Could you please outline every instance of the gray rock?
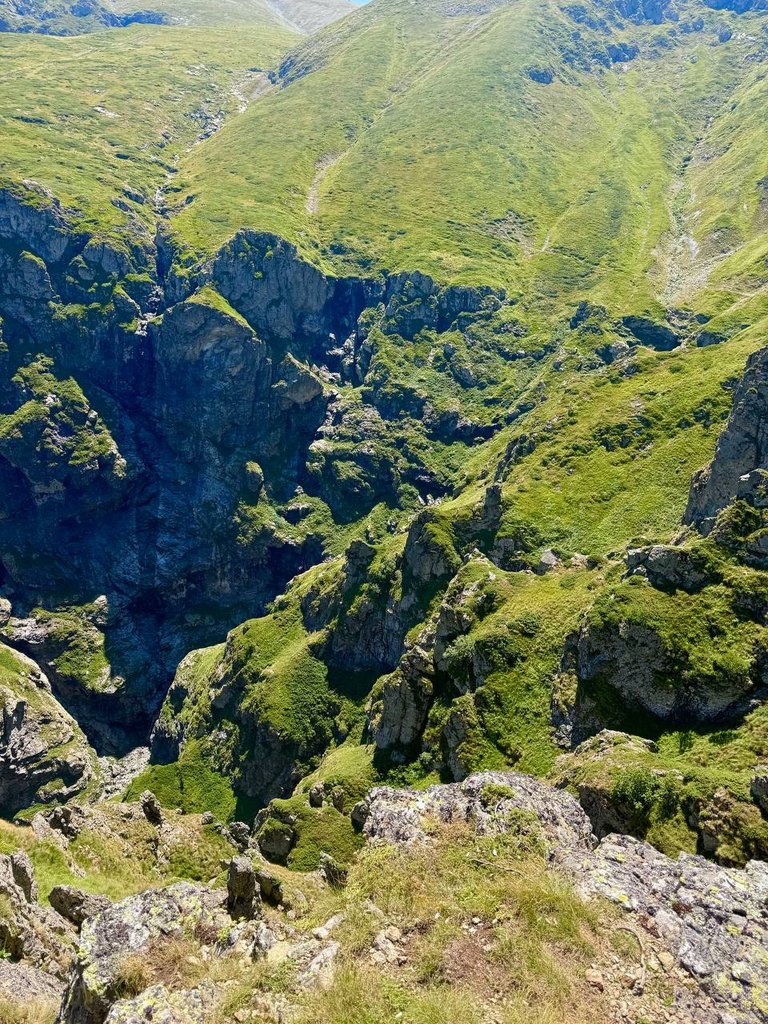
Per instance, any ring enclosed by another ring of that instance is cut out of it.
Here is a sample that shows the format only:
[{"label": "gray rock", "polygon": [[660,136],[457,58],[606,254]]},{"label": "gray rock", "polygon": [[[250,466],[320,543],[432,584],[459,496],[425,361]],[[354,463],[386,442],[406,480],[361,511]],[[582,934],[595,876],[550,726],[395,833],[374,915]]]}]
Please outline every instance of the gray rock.
[{"label": "gray rock", "polygon": [[[516,808],[535,813],[541,824],[543,836],[555,856],[561,857],[569,850],[587,850],[593,848],[596,842],[588,817],[573,797],[529,776],[514,772],[483,772],[469,777],[461,783],[432,786],[422,791],[392,789],[388,787],[375,788],[368,793],[369,814],[364,826],[364,832],[369,841],[392,843],[425,841],[424,822],[432,816],[446,823],[454,821],[471,822],[481,835],[509,828],[503,812]],[[491,808],[482,800],[486,786],[502,787],[509,792]]]},{"label": "gray rock", "polygon": [[133,999],[117,1001],[111,1008],[106,1018],[106,1024],[203,1024],[210,1019],[208,1015],[215,1002],[215,990],[212,986],[172,991],[162,984],[157,984],[150,987]]},{"label": "gray rock", "polygon": [[268,859],[277,862],[284,862],[291,850],[296,840],[296,835],[294,831],[289,825],[277,822],[273,819],[269,819],[257,834],[257,842],[260,852]]},{"label": "gray rock", "polygon": [[38,901],[38,888],[32,863],[27,853],[23,851],[16,851],[10,855],[11,869],[14,881],[22,891],[28,903],[34,903]]},{"label": "gray rock", "polygon": [[67,885],[58,885],[53,888],[49,895],[49,902],[55,911],[78,928],[86,921],[111,906],[111,901],[106,897],[87,893]]},{"label": "gray rock", "polygon": [[750,787],[751,795],[760,808],[763,813],[768,817],[768,765],[759,765],[752,776]]},{"label": "gray rock", "polygon": [[556,569],[561,567],[562,563],[556,554],[550,549],[545,549],[540,557],[535,570],[537,575],[543,575]]},{"label": "gray rock", "polygon": [[683,521],[694,525],[706,534],[712,530],[717,515],[736,498],[743,498],[758,507],[766,507],[766,473],[768,469],[768,364],[768,347],[750,355],[745,372],[735,392],[732,411],[726,426],[718,440],[714,457],[710,465],[695,475],[692,482],[688,504]]},{"label": "gray rock", "polygon": [[247,856],[233,857],[229,864],[227,886],[227,907],[232,918],[253,918],[256,899],[257,880],[252,862]]},{"label": "gray rock", "polygon": [[19,1005],[42,1003],[54,1006],[59,1004],[65,983],[59,978],[45,971],[22,962],[12,962],[8,960],[0,959],[0,997],[15,1000]]},{"label": "gray rock", "polygon": [[255,877],[262,899],[273,904],[281,904],[283,901],[283,894],[282,883],[276,875],[262,867],[254,868]]},{"label": "gray rock", "polygon": [[350,815],[353,826],[356,830],[361,831],[364,827],[370,812],[370,806],[366,798],[354,804],[351,811]]},{"label": "gray rock", "polygon": [[687,549],[671,545],[655,545],[649,548],[631,549],[627,552],[628,575],[645,574],[654,586],[673,589],[680,588],[688,592],[694,591],[702,587],[708,578],[701,559]]},{"label": "gray rock", "polygon": [[696,856],[682,855],[675,861],[633,837],[612,835],[603,840],[594,852],[566,859],[566,867],[574,876],[581,894],[606,896],[635,918],[645,929],[662,940],[679,965],[701,986],[708,996],[730,1016],[722,1018],[745,1024],[768,1020],[765,999],[766,992],[765,951],[768,947],[768,864],[752,861],[744,870],[726,869]]},{"label": "gray rock", "polygon": [[140,954],[154,943],[182,937],[199,925],[217,930],[230,921],[225,911],[226,891],[211,890],[188,883],[179,883],[163,890],[149,890],[115,904],[83,924],[77,956],[74,962],[58,1019],[60,1024],[103,1024],[117,998],[116,986],[125,956]]},{"label": "gray rock", "polygon": [[122,794],[134,779],[140,775],[149,764],[150,752],[149,747],[137,747],[121,758],[107,757],[99,757],[99,764],[103,783],[102,796],[105,799]]},{"label": "gray rock", "polygon": [[83,791],[94,779],[96,758],[78,725],[53,696],[48,679],[31,659],[0,644],[0,648],[13,663],[14,669],[5,673],[0,688],[0,813],[8,817],[33,804],[62,803]]},{"label": "gray rock", "polygon": [[141,793],[139,800],[142,810],[148,822],[153,825],[161,825],[163,816],[161,804],[155,794],[148,790],[146,790]]},{"label": "gray rock", "polygon": [[310,788],[308,796],[310,806],[316,808],[322,807],[325,795],[324,784],[321,782],[313,785]]},{"label": "gray rock", "polygon": [[235,821],[231,823],[227,829],[227,833],[233,844],[243,851],[247,848],[251,835],[251,831],[248,825],[244,822]]},{"label": "gray rock", "polygon": [[32,867],[26,854],[18,852],[11,855],[0,855],[0,896],[4,897],[5,908],[0,918],[0,948],[4,949],[11,959],[22,961],[28,966],[42,971],[46,974],[61,978],[67,970],[74,948],[75,934],[74,929],[49,908],[37,903],[37,888]]}]

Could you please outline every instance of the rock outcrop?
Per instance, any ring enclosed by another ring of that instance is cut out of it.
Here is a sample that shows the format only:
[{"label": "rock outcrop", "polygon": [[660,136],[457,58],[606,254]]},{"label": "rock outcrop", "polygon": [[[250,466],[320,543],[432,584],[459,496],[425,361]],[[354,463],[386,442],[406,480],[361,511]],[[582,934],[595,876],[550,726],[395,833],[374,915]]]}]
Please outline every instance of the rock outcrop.
[{"label": "rock outcrop", "polygon": [[38,902],[38,893],[33,868],[26,854],[18,852],[10,855],[0,855],[0,895],[3,901],[0,917],[0,945],[10,961],[21,963],[30,972],[26,981],[39,987],[56,989],[67,970],[74,951],[75,931],[71,924],[52,910]]},{"label": "rock outcrop", "polygon": [[146,955],[152,946],[183,936],[196,927],[209,927],[215,932],[230,921],[225,911],[226,891],[208,889],[188,883],[179,883],[164,890],[150,890],[116,904],[85,923],[82,929],[78,953],[63,1001],[59,1017],[60,1024],[103,1024],[113,1006],[120,998],[121,971],[127,957]]},{"label": "rock outcrop", "polygon": [[754,860],[743,870],[722,868],[698,856],[684,855],[674,861],[645,843],[627,836],[610,835],[597,843],[588,818],[573,796],[518,773],[483,773],[468,777],[463,783],[430,787],[427,791],[375,789],[368,795],[364,830],[370,841],[399,844],[429,841],[429,819],[468,823],[481,834],[519,829],[522,821],[509,810],[525,811],[539,822],[553,859],[586,897],[606,897],[620,908],[635,928],[661,943],[690,979],[695,994],[691,1010],[695,1019],[720,1024],[748,1024],[768,1020],[765,951],[768,946],[768,865]]},{"label": "rock outcrop", "polygon": [[[716,518],[731,502],[743,500],[759,511],[768,507],[768,493],[766,486],[768,471],[768,349],[762,349],[749,358],[746,370],[734,394],[734,403],[730,418],[718,441],[714,457],[710,465],[695,475],[683,521],[694,525],[704,534],[710,533],[714,527]],[[752,558],[762,566],[765,555],[759,539],[755,537]]]},{"label": "rock outcrop", "polygon": [[96,783],[97,774],[96,758],[76,722],[61,706],[53,695],[48,680],[35,663],[25,656],[0,645],[0,700],[2,704],[2,731],[0,735],[0,813],[10,817],[32,804],[65,802]]}]

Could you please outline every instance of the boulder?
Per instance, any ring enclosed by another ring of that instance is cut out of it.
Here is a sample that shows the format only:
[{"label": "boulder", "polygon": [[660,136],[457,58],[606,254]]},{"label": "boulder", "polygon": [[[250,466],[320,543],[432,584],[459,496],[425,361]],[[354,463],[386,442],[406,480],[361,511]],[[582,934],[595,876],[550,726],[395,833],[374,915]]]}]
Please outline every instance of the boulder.
[{"label": "boulder", "polygon": [[750,785],[750,791],[753,798],[763,813],[768,817],[768,765],[762,764],[756,769],[752,777]]},{"label": "boulder", "polygon": [[234,821],[228,827],[226,831],[233,844],[243,851],[247,848],[251,835],[250,827],[244,822],[238,821]]},{"label": "boulder", "polygon": [[121,999],[112,1006],[106,1018],[106,1024],[203,1024],[210,1019],[208,1015],[215,1001],[215,993],[212,986],[172,991],[163,984],[157,984],[149,987],[133,999]]},{"label": "boulder", "polygon": [[283,894],[282,883],[277,876],[263,867],[255,868],[255,876],[262,899],[270,903],[280,905],[283,901]]},{"label": "boulder", "polygon": [[544,575],[560,567],[563,564],[556,554],[550,549],[545,549],[542,553],[536,566],[535,571],[537,575]]},{"label": "boulder", "polygon": [[49,895],[49,901],[54,910],[61,916],[78,928],[86,921],[111,906],[111,902],[107,897],[87,893],[68,885],[58,885],[53,888]]},{"label": "boulder", "polygon": [[20,1005],[30,1004],[41,1004],[58,1005],[64,988],[64,982],[59,978],[45,971],[22,962],[13,962],[9,960],[0,959],[0,998],[14,1000]]},{"label": "boulder", "polygon": [[147,790],[141,793],[139,800],[142,810],[148,822],[153,825],[160,825],[162,822],[162,807],[157,797],[151,791]]},{"label": "boulder", "polygon": [[654,937],[661,939],[679,967],[686,971],[723,1012],[721,1019],[746,1024],[768,1019],[764,1011],[766,991],[765,952],[768,947],[768,863],[751,861],[744,870],[723,868],[701,857],[683,854],[675,861],[645,843],[628,836],[609,835],[592,851],[567,858],[565,864],[582,895],[606,897],[620,907]]},{"label": "boulder", "polygon": [[257,899],[256,894],[257,881],[252,861],[246,856],[236,856],[230,862],[228,871],[227,890],[227,909],[233,918],[249,918],[253,916],[255,903]]},{"label": "boulder", "polygon": [[276,862],[284,862],[288,856],[296,840],[295,831],[288,825],[271,818],[269,818],[259,831],[257,837],[258,847],[265,858]]},{"label": "boulder", "polygon": [[310,806],[314,808],[318,808],[323,806],[325,794],[324,786],[322,782],[314,784],[310,789],[308,796]]},{"label": "boulder", "polygon": [[60,1024],[103,1024],[120,994],[121,969],[126,957],[143,954],[154,945],[178,938],[200,927],[217,931],[231,923],[225,909],[226,892],[187,883],[179,883],[163,890],[148,890],[113,905],[83,924],[78,951],[68,982],[58,1020]]}]

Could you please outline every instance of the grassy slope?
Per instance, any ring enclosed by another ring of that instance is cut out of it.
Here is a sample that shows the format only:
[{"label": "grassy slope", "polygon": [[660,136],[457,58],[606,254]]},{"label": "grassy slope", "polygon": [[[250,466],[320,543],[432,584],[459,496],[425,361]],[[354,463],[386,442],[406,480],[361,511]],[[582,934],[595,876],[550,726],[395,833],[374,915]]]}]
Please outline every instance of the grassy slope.
[{"label": "grassy slope", "polygon": [[[555,4],[542,5],[523,0],[497,8],[485,16],[445,16],[436,2],[414,6],[395,0],[380,0],[299,49],[296,64],[312,72],[270,95],[189,158],[178,181],[182,194],[195,199],[176,221],[181,236],[200,248],[217,245],[243,224],[264,227],[295,240],[316,259],[338,269],[375,265],[426,270],[442,278],[501,283],[532,298],[592,293],[623,308],[641,309],[652,302],[656,252],[673,226],[667,208],[679,172],[698,139],[724,131],[717,117],[707,129],[706,122],[728,100],[746,51],[762,45],[742,37],[721,45],[715,29],[730,18],[701,8],[706,30],[688,35],[667,26],[623,26],[608,35],[580,26],[580,40],[573,42],[574,22]],[[641,57],[631,63],[602,67],[607,42],[638,45]],[[529,69],[554,69],[554,82],[545,86],[528,77]],[[749,146],[759,148],[764,134],[754,115]],[[759,109],[754,96],[744,88],[744,104]]]},{"label": "grassy slope", "polygon": [[[194,141],[204,124],[198,113],[234,112],[238,104],[231,88],[246,78],[245,69],[273,65],[296,37],[285,28],[267,23],[230,32],[222,29],[182,29],[142,26],[72,38],[0,35],[0,121],[4,144],[0,156],[0,184],[10,184],[29,178],[50,189],[65,206],[75,209],[86,228],[107,232],[125,227],[129,215],[112,203],[117,198],[145,225],[153,221],[152,199],[179,157]],[[140,197],[139,202],[126,196],[126,190]]]}]

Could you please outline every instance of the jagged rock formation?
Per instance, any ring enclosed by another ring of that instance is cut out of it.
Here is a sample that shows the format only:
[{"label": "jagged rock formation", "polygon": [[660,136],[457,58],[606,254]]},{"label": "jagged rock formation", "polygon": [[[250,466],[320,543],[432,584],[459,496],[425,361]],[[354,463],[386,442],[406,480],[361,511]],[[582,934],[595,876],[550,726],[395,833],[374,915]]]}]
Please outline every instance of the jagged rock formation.
[{"label": "jagged rock formation", "polygon": [[2,914],[0,918],[0,940],[9,960],[14,962],[23,961],[25,967],[42,975],[39,980],[43,986],[57,991],[68,969],[75,943],[75,930],[69,922],[38,902],[38,891],[33,868],[26,854],[18,852],[13,854],[0,856],[0,894],[3,898]]},{"label": "jagged rock formation", "polygon": [[768,351],[763,349],[750,358],[745,372],[735,391],[733,409],[726,428],[720,436],[713,462],[694,477],[684,521],[694,525],[705,535],[722,535],[717,523],[717,516],[734,503],[744,503],[754,510],[755,523],[741,555],[747,563],[759,568],[766,568],[765,534],[762,522],[766,505],[766,475],[768,471]]},{"label": "jagged rock formation", "polygon": [[50,684],[36,664],[26,657],[0,645],[0,699],[2,703],[2,733],[0,737],[0,812],[9,817],[32,805],[40,803],[63,803],[96,785],[98,774],[95,755],[76,722],[61,706],[52,694]]}]

